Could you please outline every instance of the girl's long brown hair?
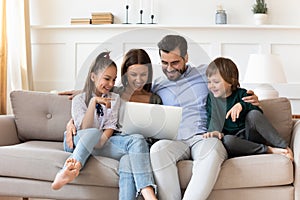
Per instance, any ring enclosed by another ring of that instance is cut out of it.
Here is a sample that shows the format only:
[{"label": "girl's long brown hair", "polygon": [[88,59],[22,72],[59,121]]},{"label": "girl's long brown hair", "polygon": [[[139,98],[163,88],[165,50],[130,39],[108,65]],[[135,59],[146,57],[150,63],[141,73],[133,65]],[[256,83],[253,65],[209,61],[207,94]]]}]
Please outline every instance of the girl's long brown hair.
[{"label": "girl's long brown hair", "polygon": [[86,95],[85,100],[86,105],[88,106],[89,102],[92,97],[93,92],[95,92],[96,88],[94,83],[91,79],[92,72],[93,73],[97,75],[97,74],[102,72],[107,68],[111,66],[115,67],[117,70],[117,66],[114,61],[110,59],[109,54],[111,52],[101,52],[96,58],[94,62],[91,66],[88,73],[83,91]]}]

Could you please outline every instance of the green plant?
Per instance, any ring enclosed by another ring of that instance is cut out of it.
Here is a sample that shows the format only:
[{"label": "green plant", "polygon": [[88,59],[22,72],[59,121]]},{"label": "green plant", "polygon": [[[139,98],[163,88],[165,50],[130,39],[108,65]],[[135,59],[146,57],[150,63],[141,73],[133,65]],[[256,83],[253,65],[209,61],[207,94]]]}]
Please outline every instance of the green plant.
[{"label": "green plant", "polygon": [[267,5],[264,0],[256,0],[256,5],[255,3],[252,7],[252,11],[254,14],[259,13],[267,14]]}]

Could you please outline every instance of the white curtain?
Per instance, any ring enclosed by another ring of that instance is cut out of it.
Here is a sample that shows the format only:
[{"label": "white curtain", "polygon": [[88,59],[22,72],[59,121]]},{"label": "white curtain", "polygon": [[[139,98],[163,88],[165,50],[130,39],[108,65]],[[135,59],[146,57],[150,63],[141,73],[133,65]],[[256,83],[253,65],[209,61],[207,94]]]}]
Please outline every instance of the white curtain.
[{"label": "white curtain", "polygon": [[14,90],[33,90],[32,79],[31,54],[30,34],[29,15],[29,4],[28,0],[9,0],[6,5],[7,21],[7,62],[8,78],[7,76],[8,84],[8,102],[8,113],[12,112],[11,111],[10,106],[9,93]]}]

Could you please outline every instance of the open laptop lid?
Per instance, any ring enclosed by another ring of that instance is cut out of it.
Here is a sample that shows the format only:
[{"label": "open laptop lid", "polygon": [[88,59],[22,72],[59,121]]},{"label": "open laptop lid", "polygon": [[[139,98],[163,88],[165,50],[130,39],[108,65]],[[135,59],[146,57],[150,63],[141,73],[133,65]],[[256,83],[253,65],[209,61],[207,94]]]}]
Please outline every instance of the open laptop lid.
[{"label": "open laptop lid", "polygon": [[169,106],[154,104],[150,104],[131,102],[126,102],[125,105],[123,124],[122,128],[125,133],[130,134],[141,134],[145,137],[152,137],[158,139],[177,139],[178,129],[181,121],[182,115],[182,107]]}]

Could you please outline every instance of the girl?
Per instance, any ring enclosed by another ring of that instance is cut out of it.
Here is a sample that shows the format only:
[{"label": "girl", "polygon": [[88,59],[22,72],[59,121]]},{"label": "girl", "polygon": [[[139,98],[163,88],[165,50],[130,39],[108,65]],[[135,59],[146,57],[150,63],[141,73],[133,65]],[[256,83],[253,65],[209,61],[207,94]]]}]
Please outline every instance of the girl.
[{"label": "girl", "polygon": [[222,140],[225,147],[228,153],[230,157],[267,153],[283,154],[293,161],[293,154],[286,141],[282,138],[271,124],[262,113],[260,108],[242,100],[247,94],[245,89],[240,88],[238,70],[235,64],[229,59],[220,57],[216,59],[207,66],[206,75],[208,79],[208,87],[210,91],[207,99],[208,127],[208,132],[203,137],[217,137]]},{"label": "girl", "polygon": [[[65,133],[64,146],[66,151],[72,152],[71,156],[66,161],[64,167],[57,175],[52,185],[52,189],[59,189],[76,178],[83,167],[86,161],[91,154],[109,157],[120,160],[120,164],[119,168],[120,174],[119,186],[120,190],[119,199],[135,199],[136,194],[131,192],[134,185],[136,191],[140,192],[145,199],[156,199],[154,191],[155,186],[154,184],[149,155],[149,149],[145,140],[141,135],[131,135],[121,134],[117,131],[118,114],[120,103],[119,95],[109,91],[114,87],[117,74],[117,66],[109,57],[109,53],[105,52],[99,55],[91,67],[82,93],[74,97],[72,103],[72,117],[77,131],[75,135],[69,134],[69,130]],[[132,168],[133,185],[127,184],[127,176],[122,172],[127,170],[126,165],[122,165],[122,160],[127,161],[129,157],[130,165]]]}]

